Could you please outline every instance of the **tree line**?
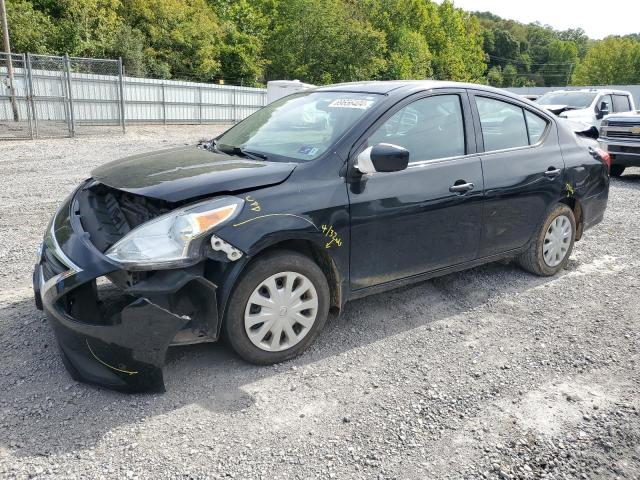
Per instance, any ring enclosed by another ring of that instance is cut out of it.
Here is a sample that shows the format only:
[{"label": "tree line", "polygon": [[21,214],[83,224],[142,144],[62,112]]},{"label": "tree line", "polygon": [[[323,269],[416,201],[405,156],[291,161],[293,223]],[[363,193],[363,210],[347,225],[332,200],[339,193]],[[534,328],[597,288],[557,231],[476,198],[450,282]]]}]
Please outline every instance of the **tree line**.
[{"label": "tree line", "polygon": [[500,18],[488,12],[471,13],[455,7],[449,0],[438,3],[431,0],[6,0],[13,51],[104,58],[122,57],[127,75],[258,85],[272,79],[294,79],[320,84],[369,79],[411,79],[430,78],[487,83],[499,87],[578,84],[623,84],[640,83],[640,34],[591,41],[580,28],[561,31],[539,24],[525,24]]}]

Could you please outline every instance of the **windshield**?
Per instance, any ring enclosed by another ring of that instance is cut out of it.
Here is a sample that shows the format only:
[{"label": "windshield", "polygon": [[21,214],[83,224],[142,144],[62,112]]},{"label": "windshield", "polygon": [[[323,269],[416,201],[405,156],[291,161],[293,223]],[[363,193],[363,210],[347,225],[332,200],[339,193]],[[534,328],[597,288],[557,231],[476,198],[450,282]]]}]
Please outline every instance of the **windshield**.
[{"label": "windshield", "polygon": [[596,95],[596,93],[579,92],[549,92],[540,97],[536,102],[543,105],[564,105],[576,108],[586,108],[590,106]]},{"label": "windshield", "polygon": [[218,138],[215,146],[224,152],[234,154],[242,154],[272,160],[281,158],[308,161],[319,157],[337,140],[369,109],[382,97],[381,95],[349,92],[302,92],[278,100],[268,105],[247,118]]}]

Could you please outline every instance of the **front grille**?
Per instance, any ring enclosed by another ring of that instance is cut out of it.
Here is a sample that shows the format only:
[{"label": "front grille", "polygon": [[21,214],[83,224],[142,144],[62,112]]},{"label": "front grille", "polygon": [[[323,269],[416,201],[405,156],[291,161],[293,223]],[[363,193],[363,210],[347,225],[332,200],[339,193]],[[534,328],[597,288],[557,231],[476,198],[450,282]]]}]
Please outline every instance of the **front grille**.
[{"label": "front grille", "polygon": [[609,120],[608,122],[608,126],[611,127],[635,127],[640,126],[640,120],[636,121],[621,121]]},{"label": "front grille", "polygon": [[639,139],[640,141],[640,134],[636,134],[628,131],[615,131],[607,130],[604,134],[606,137],[611,138],[623,138],[633,140]]}]

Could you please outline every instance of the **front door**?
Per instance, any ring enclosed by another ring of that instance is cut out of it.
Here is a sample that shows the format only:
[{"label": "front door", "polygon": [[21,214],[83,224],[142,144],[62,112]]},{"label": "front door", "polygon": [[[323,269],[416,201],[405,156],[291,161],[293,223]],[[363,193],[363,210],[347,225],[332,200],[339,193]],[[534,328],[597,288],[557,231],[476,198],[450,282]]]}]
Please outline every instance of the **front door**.
[{"label": "front door", "polygon": [[355,290],[412,276],[475,259],[478,252],[482,220],[483,177],[480,160],[476,153],[468,97],[464,91],[456,90],[405,99],[384,117],[374,124],[354,153],[354,157],[368,146],[384,143],[399,145],[410,151],[409,167],[401,172],[369,174],[349,187],[351,222],[351,262],[350,266],[351,288]]}]

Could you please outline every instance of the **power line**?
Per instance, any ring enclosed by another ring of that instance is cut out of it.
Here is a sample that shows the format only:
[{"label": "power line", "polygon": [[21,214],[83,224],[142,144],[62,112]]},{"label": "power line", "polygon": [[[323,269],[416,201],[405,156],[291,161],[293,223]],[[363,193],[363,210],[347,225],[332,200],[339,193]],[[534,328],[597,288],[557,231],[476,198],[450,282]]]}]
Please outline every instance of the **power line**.
[{"label": "power line", "polygon": [[549,74],[541,72],[537,72],[539,73],[515,73],[511,75],[518,76],[530,76],[528,77],[534,76],[555,77],[566,77],[567,75],[566,73],[558,74]]},{"label": "power line", "polygon": [[493,59],[500,60],[527,65],[534,65],[538,66],[543,65],[575,65],[575,63],[573,62],[555,63],[529,63],[525,61],[513,59],[509,59],[504,57],[495,56],[490,54],[487,54],[487,56]]}]

